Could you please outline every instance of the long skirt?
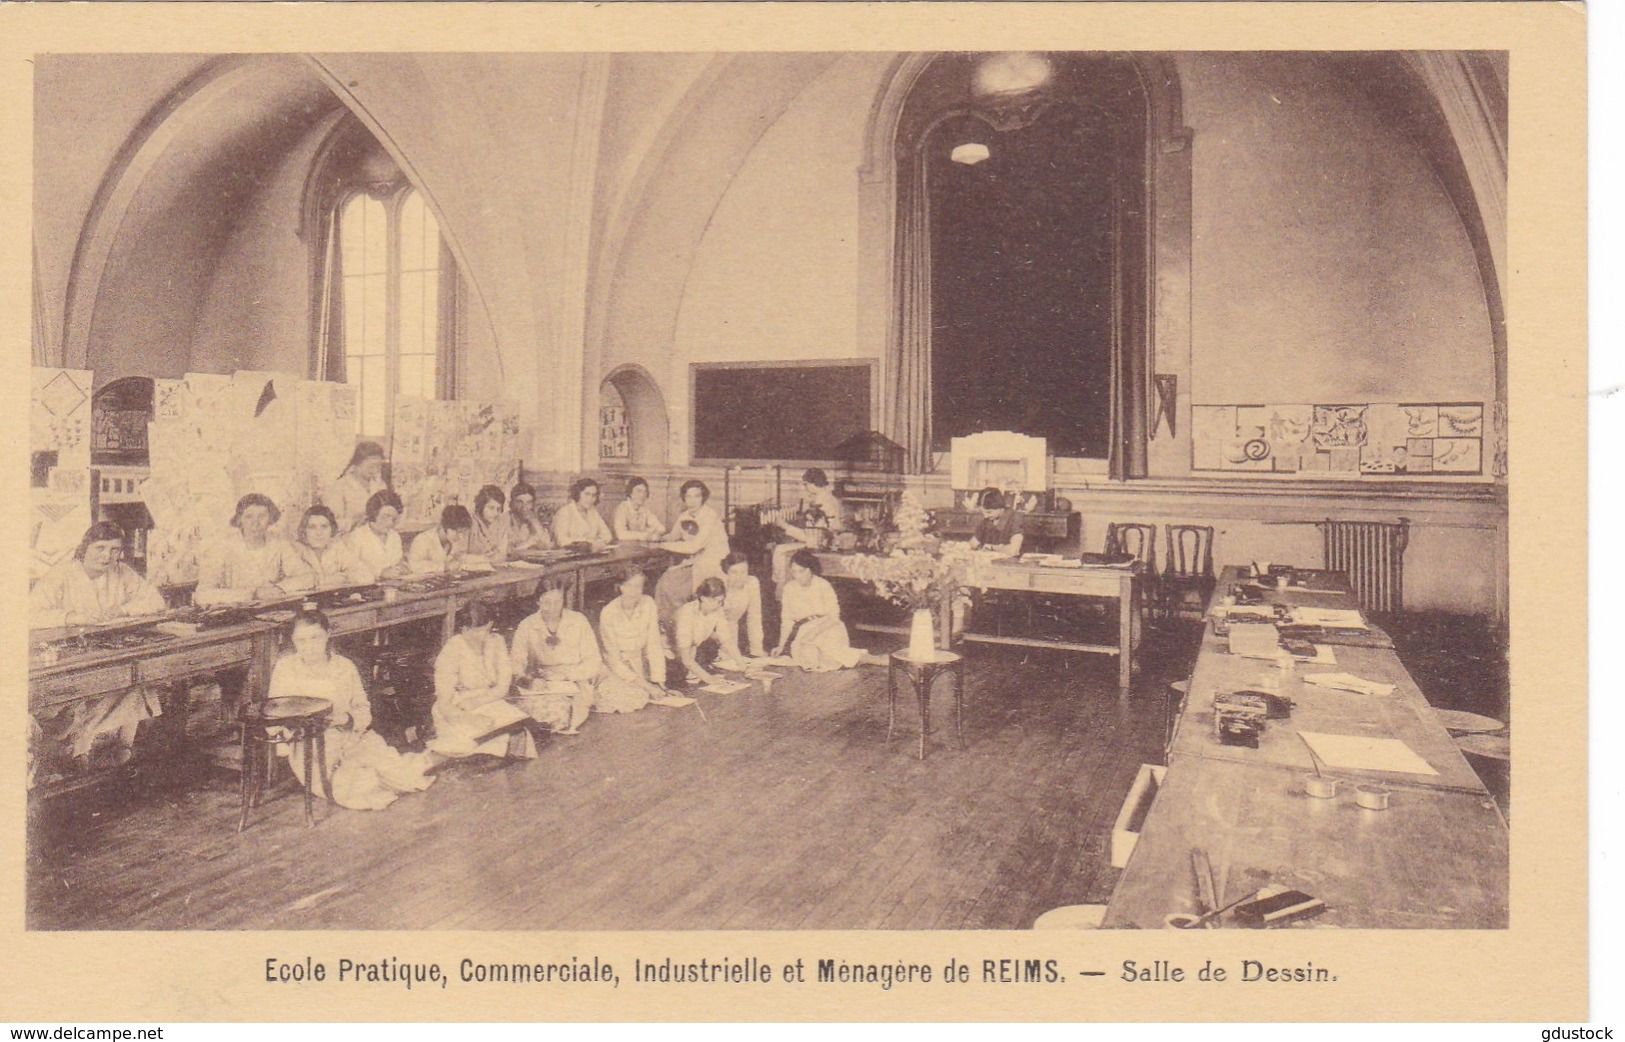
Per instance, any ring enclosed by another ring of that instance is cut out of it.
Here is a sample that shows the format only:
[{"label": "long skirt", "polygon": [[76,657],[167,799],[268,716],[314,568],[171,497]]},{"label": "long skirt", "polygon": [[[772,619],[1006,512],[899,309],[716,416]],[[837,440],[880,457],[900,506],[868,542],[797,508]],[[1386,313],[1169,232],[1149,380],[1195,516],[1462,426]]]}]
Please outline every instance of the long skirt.
[{"label": "long skirt", "polygon": [[645,687],[609,672],[598,680],[592,706],[593,711],[601,713],[620,713],[637,711],[648,704],[648,692]]},{"label": "long skirt", "polygon": [[511,738],[521,746],[517,754],[527,759],[536,756],[536,749],[528,730],[520,730],[516,736],[503,735],[481,742],[477,740],[495,730],[530,718],[526,712],[510,702],[497,700],[472,708],[448,713],[437,700],[433,710],[435,737],[428,745],[430,751],[448,758],[461,758],[476,755],[507,756],[513,748]]},{"label": "long skirt", "polygon": [[596,683],[591,682],[577,682],[572,685],[575,690],[569,693],[555,693],[528,695],[515,695],[511,701],[533,719],[554,731],[573,731],[586,720],[594,703]]},{"label": "long skirt", "polygon": [[[358,810],[382,810],[403,794],[425,790],[435,780],[428,772],[430,762],[426,753],[403,754],[394,749],[376,731],[357,732],[347,728],[328,728],[325,733],[328,773],[332,781],[331,798],[342,807]],[[289,762],[296,776],[305,784],[302,743],[289,743]],[[315,794],[324,796],[322,780],[318,778],[308,782]]]},{"label": "long skirt", "polygon": [[837,620],[811,637],[796,634],[790,649],[790,656],[801,668],[810,671],[828,671],[856,666],[863,658],[864,652],[851,646],[845,623]]}]

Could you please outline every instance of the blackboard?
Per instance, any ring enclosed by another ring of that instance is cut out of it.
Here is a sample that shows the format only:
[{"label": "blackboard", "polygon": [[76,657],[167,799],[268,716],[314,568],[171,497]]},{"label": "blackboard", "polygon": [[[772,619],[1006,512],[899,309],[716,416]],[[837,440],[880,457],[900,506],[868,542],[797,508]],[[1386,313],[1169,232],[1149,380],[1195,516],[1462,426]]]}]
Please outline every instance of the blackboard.
[{"label": "blackboard", "polygon": [[872,428],[870,404],[873,363],[866,361],[843,361],[823,363],[751,364],[696,364],[691,367],[693,456],[696,461],[836,461],[836,447],[850,437]]}]

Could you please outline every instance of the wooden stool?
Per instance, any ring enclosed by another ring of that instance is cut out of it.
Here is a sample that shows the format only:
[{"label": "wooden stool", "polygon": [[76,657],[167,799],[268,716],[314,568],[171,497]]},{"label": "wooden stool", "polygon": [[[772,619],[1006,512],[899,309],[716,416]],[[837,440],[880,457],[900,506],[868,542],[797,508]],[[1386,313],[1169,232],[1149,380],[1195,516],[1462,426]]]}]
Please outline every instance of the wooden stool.
[{"label": "wooden stool", "polygon": [[932,686],[937,675],[943,671],[951,669],[955,677],[954,690],[955,730],[960,749],[965,748],[962,730],[964,679],[964,656],[957,653],[937,650],[933,658],[926,660],[916,660],[905,650],[890,653],[888,665],[888,720],[887,743],[892,740],[895,725],[897,691],[896,676],[900,666],[914,684],[919,706],[920,722],[919,759],[924,760],[926,753],[926,741],[929,730],[929,703]]},{"label": "wooden stool", "polygon": [[1506,725],[1498,719],[1466,711],[1435,708],[1432,711],[1441,724],[1449,731],[1465,734],[1470,733],[1487,733],[1503,731]]},{"label": "wooden stool", "polygon": [[1456,746],[1464,753],[1501,761],[1510,761],[1510,737],[1505,735],[1474,733],[1455,737]]},{"label": "wooden stool", "polygon": [[312,780],[318,770],[324,792],[331,796],[331,780],[328,775],[325,751],[325,733],[333,706],[329,700],[307,697],[282,697],[249,704],[243,710],[242,735],[241,807],[238,831],[245,829],[250,808],[259,805],[275,764],[274,747],[284,732],[291,740],[302,742],[304,753],[304,813],[307,827],[314,827]]},{"label": "wooden stool", "polygon": [[1035,920],[1032,930],[1055,930],[1098,929],[1102,925],[1107,906],[1095,904],[1065,906],[1051,910],[1041,915]]}]

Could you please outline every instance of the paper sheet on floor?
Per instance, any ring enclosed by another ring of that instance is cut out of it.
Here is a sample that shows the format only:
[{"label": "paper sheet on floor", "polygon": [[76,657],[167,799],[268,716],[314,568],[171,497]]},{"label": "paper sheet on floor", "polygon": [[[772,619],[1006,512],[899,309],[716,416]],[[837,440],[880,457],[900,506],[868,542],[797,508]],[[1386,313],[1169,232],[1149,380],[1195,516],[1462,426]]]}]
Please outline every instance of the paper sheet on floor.
[{"label": "paper sheet on floor", "polygon": [[1327,768],[1381,771],[1425,775],[1438,775],[1437,771],[1402,741],[1397,739],[1307,732],[1300,732],[1300,736]]},{"label": "paper sheet on floor", "polygon": [[679,708],[695,704],[697,700],[689,697],[672,694],[658,699],[652,699],[649,704],[665,707]]},{"label": "paper sheet on floor", "polygon": [[749,685],[745,683],[720,679],[702,687],[704,691],[717,694],[732,694],[746,689]]}]

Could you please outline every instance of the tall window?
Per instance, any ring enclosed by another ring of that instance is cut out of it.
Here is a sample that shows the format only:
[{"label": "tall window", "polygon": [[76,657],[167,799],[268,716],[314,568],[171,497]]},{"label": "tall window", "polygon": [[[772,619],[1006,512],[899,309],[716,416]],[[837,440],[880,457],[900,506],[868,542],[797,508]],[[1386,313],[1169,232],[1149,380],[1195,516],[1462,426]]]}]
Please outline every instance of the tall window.
[{"label": "tall window", "polygon": [[454,340],[455,273],[434,217],[418,192],[408,187],[381,196],[362,190],[346,196],[339,207],[335,228],[337,247],[329,289],[342,321],[331,325],[342,329],[342,353],[328,343],[328,373],[335,376],[332,362],[342,356],[342,379],[359,389],[358,435],[381,438],[389,437],[396,400],[401,396],[442,397],[450,395],[451,351]]}]

